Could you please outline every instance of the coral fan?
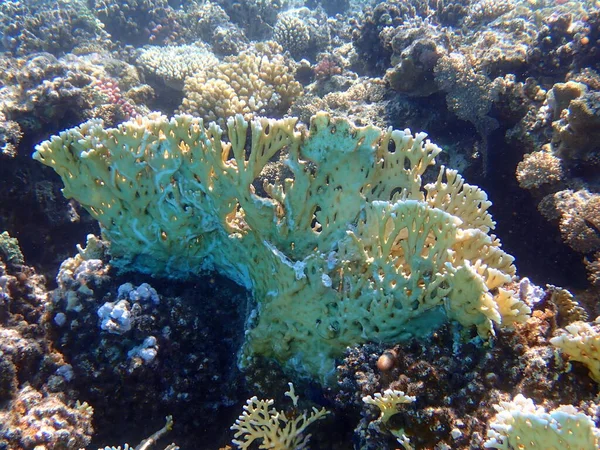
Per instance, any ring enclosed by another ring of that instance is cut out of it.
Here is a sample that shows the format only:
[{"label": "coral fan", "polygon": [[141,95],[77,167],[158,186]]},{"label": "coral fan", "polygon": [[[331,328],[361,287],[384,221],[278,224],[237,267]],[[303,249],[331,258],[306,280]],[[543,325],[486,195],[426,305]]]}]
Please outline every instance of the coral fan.
[{"label": "coral fan", "polygon": [[[427,333],[449,319],[476,328],[482,337],[493,332],[493,323],[509,326],[525,319],[530,309],[507,288],[515,272],[511,257],[501,250],[499,241],[488,233],[494,224],[487,210],[491,204],[484,192],[465,183],[455,171],[442,169],[436,182],[422,186],[422,176],[441,149],[425,140],[425,135],[367,127],[357,128],[346,121],[321,114],[313,117],[309,133],[295,130],[296,119],[244,121],[241,115],[228,120],[228,142],[222,141],[222,132],[214,123],[205,129],[203,123],[188,116],[140,118],[114,130],[104,130],[98,122],[91,122],[40,145],[34,157],[55,168],[64,180],[66,197],[75,196],[101,223],[117,265],[159,275],[183,276],[213,267],[252,290],[261,310],[254,314],[242,362],[256,354],[274,357],[288,367],[302,368],[325,381],[333,365],[333,360],[346,346],[372,338],[388,342],[407,336]],[[290,179],[264,183],[261,197],[257,178],[270,159],[285,148]]]}]

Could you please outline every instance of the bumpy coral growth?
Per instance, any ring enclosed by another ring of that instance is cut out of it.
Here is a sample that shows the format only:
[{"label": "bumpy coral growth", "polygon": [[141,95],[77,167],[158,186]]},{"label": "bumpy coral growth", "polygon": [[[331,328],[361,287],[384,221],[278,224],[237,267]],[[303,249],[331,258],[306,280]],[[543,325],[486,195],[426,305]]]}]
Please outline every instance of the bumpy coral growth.
[{"label": "bumpy coral growth", "polygon": [[551,343],[562,350],[571,360],[580,362],[587,366],[590,371],[590,375],[596,382],[600,383],[600,318],[597,318],[595,324],[586,323],[581,321],[575,322],[565,327],[561,334],[551,339]]},{"label": "bumpy coral growth", "polygon": [[26,386],[20,390],[15,399],[13,409],[19,413],[11,415],[0,411],[0,439],[3,438],[10,443],[8,448],[54,448],[75,449],[84,447],[90,443],[93,431],[91,423],[93,409],[86,404],[69,407],[63,403],[60,396],[56,394],[45,395],[30,386]]},{"label": "bumpy coral growth", "polygon": [[553,144],[556,148],[558,154],[565,159],[572,159],[590,161],[597,159],[600,151],[600,144],[598,144],[600,137],[600,92],[586,92],[579,97],[570,101],[567,112],[561,120],[555,121],[553,124],[554,131]]},{"label": "bumpy coral growth", "polygon": [[256,50],[245,51],[235,56],[227,57],[223,63],[213,67],[209,67],[186,80],[184,90],[186,95],[181,106],[180,111],[201,117],[207,121],[219,121],[223,126],[225,117],[241,114],[250,119],[254,114],[261,115],[282,114],[302,91],[302,87],[294,78],[294,71],[287,60],[281,54],[282,49],[279,45],[271,43],[266,45],[257,45]]},{"label": "bumpy coral growth", "polygon": [[555,156],[550,152],[545,150],[541,150],[525,155],[524,159],[518,164],[516,173],[519,184],[522,188],[529,189],[538,188],[545,184],[553,184],[559,182],[564,176],[562,168],[560,163],[560,159]]},{"label": "bumpy coral growth", "polygon": [[147,46],[140,50],[138,62],[142,67],[144,71],[161,79],[168,85],[178,89],[182,89],[185,79],[208,67],[216,65],[218,61],[210,51],[205,46],[199,45],[180,45],[178,46]]},{"label": "bumpy coral growth", "polygon": [[576,251],[583,253],[589,253],[600,249],[600,237],[597,231],[600,227],[600,195],[592,193],[586,190],[575,191],[569,190],[564,190],[547,197],[540,204],[538,208],[549,219],[560,218],[559,223],[561,234],[565,242]]},{"label": "bumpy coral growth", "polygon": [[596,427],[592,418],[571,405],[563,405],[549,412],[542,407],[536,406],[533,401],[519,394],[512,401],[500,403],[496,408],[498,413],[491,422],[485,447],[505,450],[518,448],[525,450],[541,448],[552,449],[569,449],[592,450],[597,449],[600,444],[600,430]]},{"label": "bumpy coral growth", "polygon": [[[493,322],[505,326],[525,320],[530,308],[507,287],[515,273],[513,258],[501,250],[499,240],[488,232],[494,227],[486,194],[475,186],[467,185],[455,171],[442,168],[436,182],[423,186],[421,177],[441,150],[420,134],[356,126],[320,113],[311,120],[310,131],[296,129],[296,119],[246,121],[239,115],[227,121],[227,137],[215,123],[206,128],[201,120],[186,116],[166,117],[155,115],[130,121],[116,129],[104,129],[99,121],[89,122],[40,145],[34,157],[55,169],[65,182],[64,195],[78,199],[101,224],[117,267],[160,275],[181,276],[213,268],[252,290],[259,306],[253,315],[241,363],[256,353],[277,359],[288,368],[302,369],[325,380],[333,367],[333,361],[350,345],[371,340],[392,342],[429,332],[448,320],[475,327],[484,338],[493,332]],[[288,177],[270,182],[261,180],[261,173],[274,155],[281,155]]]}]

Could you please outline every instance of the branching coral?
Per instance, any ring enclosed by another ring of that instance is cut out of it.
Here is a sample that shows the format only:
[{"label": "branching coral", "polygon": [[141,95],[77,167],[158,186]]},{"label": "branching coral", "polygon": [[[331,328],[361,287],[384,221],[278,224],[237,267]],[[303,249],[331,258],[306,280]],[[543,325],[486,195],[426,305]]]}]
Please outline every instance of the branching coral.
[{"label": "branching coral", "polygon": [[[252,290],[259,306],[251,318],[241,362],[246,365],[253,355],[273,357],[290,369],[303,370],[325,381],[333,368],[333,361],[347,346],[369,340],[391,342],[428,333],[449,319],[476,328],[483,338],[493,332],[493,322],[507,327],[526,318],[530,309],[507,288],[514,275],[513,258],[501,250],[499,240],[488,232],[493,228],[486,193],[468,184],[454,171],[442,168],[436,182],[423,186],[422,176],[441,150],[420,134],[358,126],[320,113],[312,119],[309,131],[295,129],[296,119],[246,121],[239,115],[227,121],[227,138],[214,122],[207,129],[201,121],[188,116],[139,118],[114,129],[103,129],[100,122],[91,121],[40,145],[34,157],[55,169],[63,179],[65,196],[77,198],[101,224],[117,267],[161,275],[182,276],[213,268]],[[281,155],[287,178],[261,181],[261,172],[275,155]]]},{"label": "branching coral", "polygon": [[575,322],[565,327],[559,335],[551,339],[552,344],[562,350],[571,360],[580,362],[588,367],[591,378],[600,384],[600,321],[596,318],[596,323],[592,324],[580,321]]},{"label": "branching coral", "polygon": [[[233,443],[242,449],[249,449],[254,442],[259,442],[259,449],[288,450],[299,450],[306,449],[310,435],[303,435],[306,428],[313,423],[325,417],[329,413],[323,408],[319,410],[315,406],[310,414],[304,413],[288,417],[284,411],[278,411],[271,407],[274,403],[272,399],[260,400],[254,395],[244,406],[244,410],[231,428],[235,433]],[[298,398],[295,393],[293,384],[289,383],[289,391],[285,394],[292,399],[293,405],[297,407]]]},{"label": "branching coral", "polygon": [[377,406],[381,412],[379,419],[380,422],[385,423],[394,415],[398,413],[400,405],[413,402],[417,399],[413,396],[408,396],[402,391],[388,389],[382,394],[377,392],[374,397],[370,396],[366,396],[362,399],[364,403]]}]

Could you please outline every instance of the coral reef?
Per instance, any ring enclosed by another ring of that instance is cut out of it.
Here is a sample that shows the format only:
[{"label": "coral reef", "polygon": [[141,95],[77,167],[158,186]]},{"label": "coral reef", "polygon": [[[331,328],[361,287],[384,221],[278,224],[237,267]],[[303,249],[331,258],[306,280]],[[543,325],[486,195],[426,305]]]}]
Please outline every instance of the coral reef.
[{"label": "coral reef", "polygon": [[[185,115],[170,119],[154,115],[128,122],[118,129],[106,130],[94,120],[38,146],[35,158],[52,167],[62,176],[66,197],[76,197],[101,224],[104,236],[110,241],[113,260],[120,268],[183,278],[206,269],[216,269],[233,280],[252,289],[259,308],[248,331],[243,359],[250,360],[254,354],[272,357],[288,368],[300,369],[325,382],[335,359],[347,345],[371,339],[390,341],[427,333],[449,319],[468,327],[474,326],[483,338],[493,333],[493,323],[509,327],[526,319],[530,308],[507,287],[515,275],[512,257],[501,250],[499,240],[488,232],[494,227],[486,194],[475,186],[468,185],[456,171],[442,168],[435,182],[422,186],[422,176],[441,150],[420,134],[367,127],[358,128],[346,121],[319,114],[312,118],[309,132],[295,131],[295,119],[246,121],[239,115],[228,120],[227,143],[215,123],[204,129],[203,122]],[[290,171],[285,183],[263,181],[263,196],[257,195],[254,184],[267,162],[286,146],[288,153],[282,163]],[[346,172],[338,173],[340,165],[348,167]],[[245,149],[248,130],[252,137]]]},{"label": "coral reef", "polygon": [[[600,272],[600,16],[598,0],[305,0],[1,0],[0,5],[0,287],[0,449],[122,449],[113,443],[140,442],[136,448],[199,448],[276,446],[280,448],[453,449],[571,446],[585,450],[598,448],[598,331]],[[30,158],[36,144],[75,126],[42,145],[66,182],[64,199],[58,175]],[[284,410],[286,381],[293,380],[302,400]],[[89,233],[102,234],[111,242],[92,237],[71,256]],[[518,278],[510,253],[530,280]],[[422,129],[443,149],[425,141]],[[481,188],[466,184],[456,170]],[[434,159],[445,169],[427,168]]]},{"label": "coral reef", "polygon": [[180,107],[181,112],[188,113],[208,121],[218,121],[222,126],[226,118],[241,113],[246,118],[251,118],[255,115],[267,115],[280,116],[285,113],[291,104],[302,92],[302,87],[294,78],[294,65],[281,54],[281,46],[272,42],[268,42],[234,56],[226,57],[221,64],[207,68],[186,79],[184,88],[185,96]]},{"label": "coral reef", "polygon": [[264,39],[269,36],[277,20],[278,14],[286,9],[288,0],[218,0],[216,3],[220,5],[226,12],[234,23],[243,29],[248,39],[255,40]]},{"label": "coral reef", "polygon": [[[138,441],[150,433],[169,411],[177,411],[177,444],[188,447],[200,436],[210,436],[213,441],[227,442],[229,436],[219,436],[226,431],[213,421],[215,416],[228,417],[227,410],[245,398],[234,355],[242,340],[245,303],[245,295],[235,286],[226,287],[220,280],[200,278],[183,283],[132,282],[132,278],[115,278],[108,263],[106,242],[89,235],[87,246],[63,263],[57,277],[58,288],[51,292],[48,322],[56,346],[70,363],[73,375],[72,386],[103,415],[95,417],[96,439],[106,445],[115,440]],[[203,431],[198,431],[196,423],[200,420],[204,422]],[[110,305],[123,305],[118,313]],[[108,390],[114,395],[105,396]]]},{"label": "coral reef", "polygon": [[317,53],[326,49],[330,42],[330,33],[327,18],[322,15],[319,10],[313,12],[307,8],[291,9],[280,14],[273,30],[273,38],[277,42],[297,60],[302,58],[313,59]]},{"label": "coral reef", "polygon": [[163,47],[157,46],[147,46],[142,49],[139,54],[138,63],[142,68],[145,73],[153,76],[161,80],[169,86],[179,90],[183,89],[184,83],[187,78],[216,65],[218,61],[210,51],[204,45],[180,45]]},{"label": "coral reef", "polygon": [[70,385],[73,375],[72,368],[54,348],[47,335],[44,320],[44,308],[46,297],[43,277],[37,275],[31,267],[26,266],[16,240],[3,232],[0,254],[0,354],[2,358],[0,363],[0,445],[9,448],[45,448],[78,449],[90,443],[93,430],[91,425],[92,409],[86,404],[75,402],[75,393]]},{"label": "coral reef", "polygon": [[37,4],[30,2],[17,2],[9,1],[0,3],[0,28],[1,44],[4,49],[18,56],[24,56],[37,52],[47,52],[58,56],[70,51],[83,42],[90,41],[95,41],[100,44],[109,40],[108,36],[99,22],[83,1],[72,2],[65,0],[49,2],[42,1]]},{"label": "coral reef", "polygon": [[[569,411],[579,408],[590,416],[585,419],[588,432],[596,427],[597,413],[594,398],[598,390],[584,370],[570,370],[563,360],[557,359],[549,338],[562,332],[555,325],[556,320],[568,320],[569,316],[558,309],[549,291],[538,299],[531,318],[511,331],[502,331],[497,334],[492,348],[484,349],[475,342],[457,343],[453,335],[456,331],[449,327],[442,328],[427,341],[413,340],[407,345],[389,347],[371,344],[349,349],[343,363],[338,369],[340,392],[333,392],[337,406],[346,412],[363,416],[354,432],[360,448],[377,449],[397,448],[396,437],[404,435],[415,448],[451,448],[456,449],[483,448],[488,435],[489,443],[505,429],[497,426],[500,419],[494,419],[497,405],[509,401],[515,395],[525,395],[548,410],[565,405],[575,405]],[[388,390],[401,391],[415,400],[393,410],[393,415],[386,421],[378,420],[379,412],[364,408],[362,398]],[[594,440],[581,442],[581,448],[592,449]],[[389,364],[379,364],[384,357]],[[534,296],[529,293],[530,301],[534,302]],[[597,439],[592,433],[587,438]],[[526,290],[522,285],[523,296]]]}]

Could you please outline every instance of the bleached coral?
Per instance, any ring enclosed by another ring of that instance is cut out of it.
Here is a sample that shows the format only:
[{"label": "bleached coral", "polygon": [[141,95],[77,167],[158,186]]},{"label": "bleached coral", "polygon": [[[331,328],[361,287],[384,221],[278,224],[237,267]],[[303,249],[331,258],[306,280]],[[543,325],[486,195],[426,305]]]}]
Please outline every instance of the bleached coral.
[{"label": "bleached coral", "polygon": [[196,45],[160,46],[147,46],[141,49],[138,58],[138,62],[146,72],[151,74],[162,80],[168,85],[177,89],[183,89],[184,83],[186,78],[217,64],[218,60],[205,46],[197,44]]},{"label": "bleached coral", "polygon": [[[296,119],[246,121],[239,115],[227,121],[227,137],[215,123],[206,128],[202,121],[188,116],[139,118],[114,129],[106,130],[94,120],[39,145],[35,158],[55,168],[65,183],[64,194],[80,201],[101,224],[104,236],[111,241],[112,263],[121,268],[177,277],[214,269],[252,290],[258,305],[250,320],[240,364],[247,364],[255,354],[274,358],[290,369],[302,370],[325,381],[345,347],[370,340],[391,342],[427,334],[448,320],[475,327],[483,338],[493,333],[493,323],[508,327],[527,318],[529,307],[508,289],[515,273],[512,257],[501,250],[499,239],[489,233],[494,226],[485,192],[468,184],[454,171],[442,168],[436,182],[423,186],[422,177],[441,150],[421,134],[359,126],[320,113],[312,118],[310,130],[296,129]],[[261,180],[261,173],[274,156],[279,154],[286,169],[286,179]]]},{"label": "bleached coral", "polygon": [[582,321],[578,321],[566,326],[564,330],[561,330],[560,334],[550,340],[553,345],[561,350],[571,360],[580,362],[588,367],[591,378],[600,384],[600,317],[592,324]]},{"label": "bleached coral", "polygon": [[402,391],[388,389],[381,393],[376,393],[374,397],[370,396],[366,396],[362,399],[364,403],[377,406],[381,412],[379,419],[380,422],[384,423],[388,421],[391,417],[399,412],[400,405],[415,402],[416,397],[407,395]]},{"label": "bleached coral", "polygon": [[523,160],[518,164],[516,174],[519,184],[522,188],[529,189],[538,188],[545,184],[553,184],[557,183],[563,179],[564,175],[560,159],[554,155],[547,148],[539,151],[533,152],[525,155]]},{"label": "bleached coral", "polygon": [[513,449],[531,450],[540,448],[547,449],[563,449],[596,450],[600,444],[600,430],[596,427],[592,418],[571,405],[563,405],[549,412],[542,407],[536,406],[531,399],[519,394],[510,402],[502,402],[495,407],[498,413],[491,421],[487,440],[483,447],[506,450]]}]

